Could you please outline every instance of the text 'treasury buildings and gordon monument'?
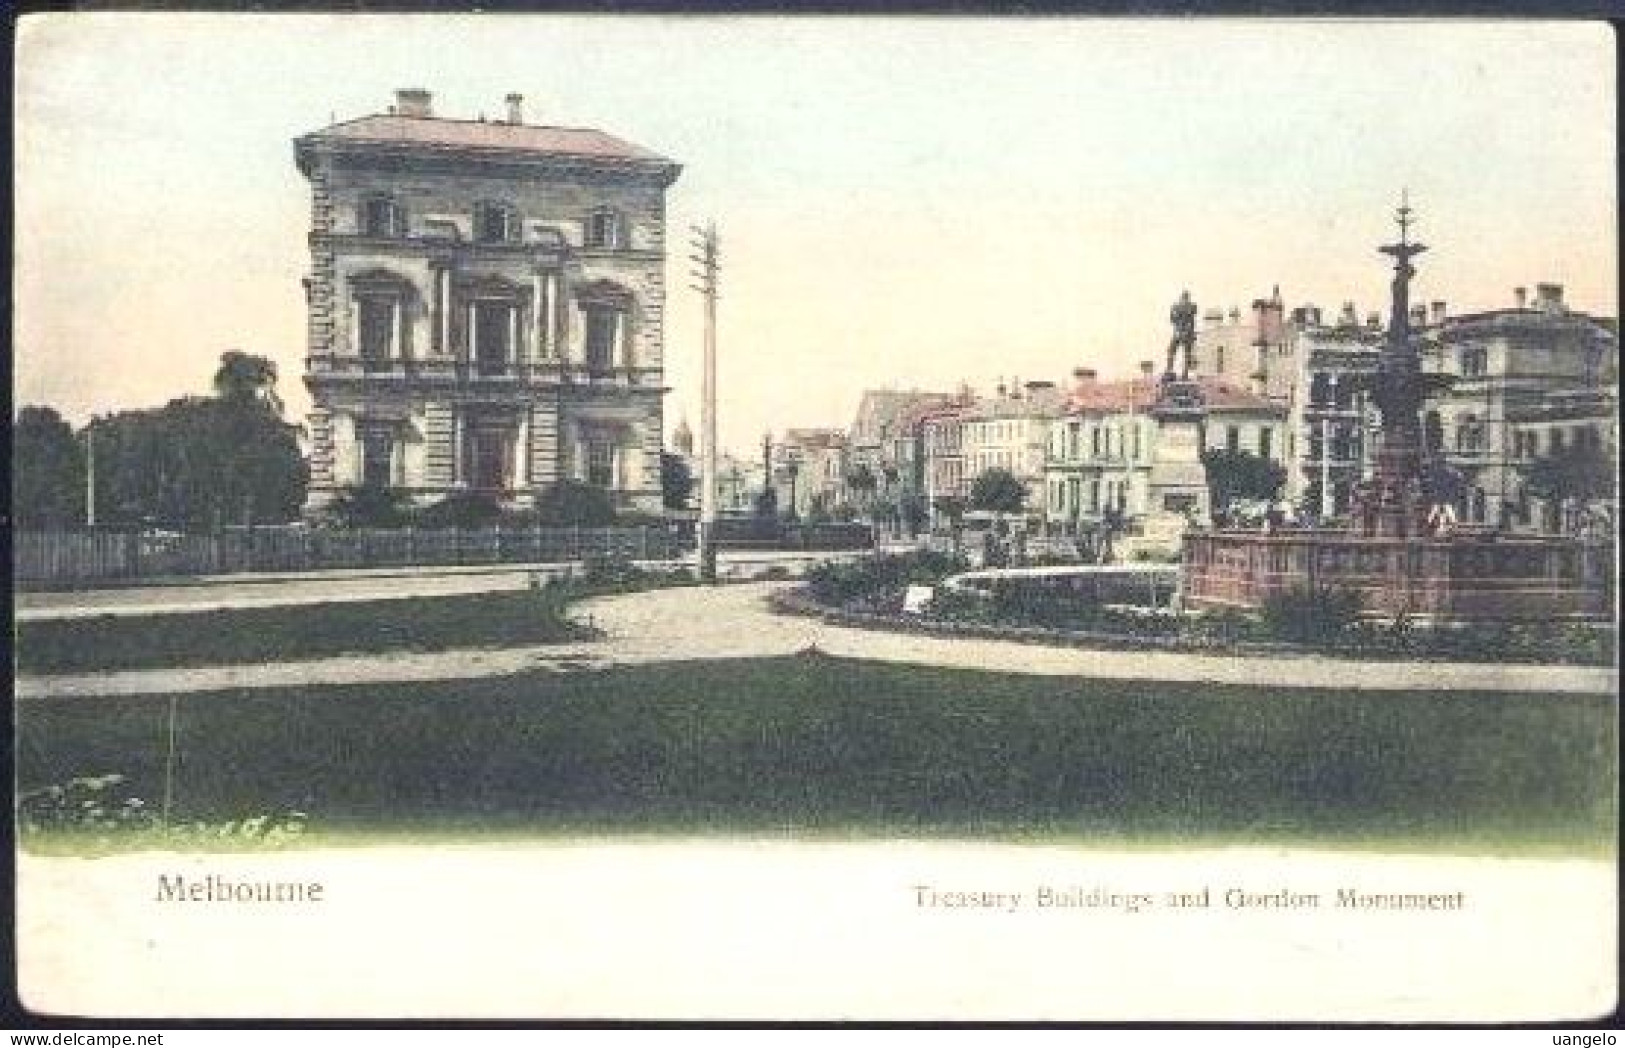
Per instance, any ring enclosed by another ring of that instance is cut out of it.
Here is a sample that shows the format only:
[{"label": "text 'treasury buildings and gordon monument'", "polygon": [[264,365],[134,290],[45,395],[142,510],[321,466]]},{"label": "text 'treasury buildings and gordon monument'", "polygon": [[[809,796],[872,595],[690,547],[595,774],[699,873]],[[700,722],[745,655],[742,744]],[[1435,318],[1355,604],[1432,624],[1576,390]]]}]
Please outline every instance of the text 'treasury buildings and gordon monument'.
[{"label": "text 'treasury buildings and gordon monument'", "polygon": [[503,120],[450,119],[434,115],[429,91],[401,90],[387,113],[340,122],[295,140],[296,162],[312,187],[306,383],[313,400],[308,511],[317,511],[347,488],[394,488],[422,505],[462,491],[484,493],[507,505],[528,505],[555,483],[572,480],[604,488],[621,508],[659,511],[662,432],[665,193],[681,172],[680,164],[597,130],[526,124],[520,95],[508,95]]}]

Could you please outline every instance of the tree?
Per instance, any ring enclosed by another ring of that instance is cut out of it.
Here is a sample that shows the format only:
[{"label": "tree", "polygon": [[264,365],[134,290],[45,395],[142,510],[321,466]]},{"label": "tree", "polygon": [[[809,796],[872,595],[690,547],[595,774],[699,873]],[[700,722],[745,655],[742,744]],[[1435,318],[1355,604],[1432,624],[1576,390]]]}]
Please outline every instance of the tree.
[{"label": "tree", "polygon": [[83,450],[69,425],[54,408],[29,404],[19,410],[12,433],[12,511],[14,520],[19,526],[51,528],[74,525],[84,520],[85,463]]},{"label": "tree", "polygon": [[1022,512],[1027,495],[1026,486],[1010,471],[1000,468],[992,468],[978,475],[973,482],[970,495],[970,504],[973,508],[998,514]]},{"label": "tree", "polygon": [[856,495],[858,504],[872,509],[872,497],[878,486],[877,479],[872,469],[865,463],[859,463],[847,473],[846,480],[847,487]]},{"label": "tree", "polygon": [[1525,488],[1532,496],[1557,502],[1572,500],[1582,502],[1612,498],[1617,490],[1617,479],[1614,465],[1599,445],[1587,443],[1572,444],[1534,460],[1525,469]]},{"label": "tree", "polygon": [[1210,496],[1210,503],[1217,512],[1240,500],[1275,500],[1285,482],[1285,470],[1280,464],[1249,451],[1224,448],[1208,448],[1201,455]]},{"label": "tree", "polygon": [[911,537],[918,534],[923,528],[928,515],[924,497],[916,493],[907,493],[900,497],[898,511],[901,524]]},{"label": "tree", "polygon": [[274,392],[275,368],[271,362],[234,351],[223,355],[215,377],[216,397],[181,397],[156,410],[128,411],[95,421],[97,519],[126,524],[157,523],[192,529],[232,522],[280,522],[296,518],[303,504],[309,474],[297,441],[297,428],[281,419],[281,405]]},{"label": "tree", "polygon": [[233,403],[261,402],[274,414],[280,416],[283,406],[276,393],[277,369],[274,363],[267,358],[229,349],[222,354],[212,382],[216,395],[222,400]]},{"label": "tree", "polygon": [[938,496],[933,499],[931,504],[939,513],[948,518],[951,527],[957,530],[961,524],[967,507],[966,499],[956,496]]},{"label": "tree", "polygon": [[686,507],[695,484],[695,479],[689,466],[682,457],[672,453],[663,451],[660,458],[662,501],[665,509],[682,509]]}]

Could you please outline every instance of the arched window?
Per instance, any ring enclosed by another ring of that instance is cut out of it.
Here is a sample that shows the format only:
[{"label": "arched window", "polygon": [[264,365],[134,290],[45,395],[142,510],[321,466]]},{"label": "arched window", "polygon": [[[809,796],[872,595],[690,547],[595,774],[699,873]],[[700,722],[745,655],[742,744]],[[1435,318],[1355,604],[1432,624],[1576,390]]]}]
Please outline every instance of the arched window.
[{"label": "arched window", "polygon": [[517,239],[518,227],[517,217],[509,205],[498,202],[482,202],[476,205],[474,213],[474,238],[481,243],[501,243]]},{"label": "arched window", "polygon": [[399,237],[405,235],[406,229],[404,209],[394,197],[386,193],[372,193],[363,197],[360,203],[358,227],[362,235],[374,237]]}]

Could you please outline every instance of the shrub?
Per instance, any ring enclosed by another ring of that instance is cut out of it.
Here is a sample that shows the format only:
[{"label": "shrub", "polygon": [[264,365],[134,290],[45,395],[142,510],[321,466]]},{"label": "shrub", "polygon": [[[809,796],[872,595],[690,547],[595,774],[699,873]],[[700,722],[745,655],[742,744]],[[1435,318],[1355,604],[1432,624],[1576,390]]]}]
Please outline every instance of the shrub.
[{"label": "shrub", "polygon": [[365,527],[396,527],[407,523],[411,516],[410,498],[403,492],[397,489],[372,486],[361,486],[342,489],[334,499],[316,515],[315,523],[326,526],[358,528]]},{"label": "shrub", "polygon": [[948,576],[968,569],[968,563],[962,558],[933,551],[914,551],[909,553],[869,557],[847,562],[828,562],[814,566],[807,571],[806,579],[813,597],[821,603],[839,605],[884,593],[894,593],[912,584],[933,584]]},{"label": "shrub", "polygon": [[1327,586],[1315,587],[1297,586],[1266,598],[1262,610],[1262,620],[1268,633],[1277,639],[1298,643],[1324,644],[1337,640],[1358,620],[1362,602],[1359,592],[1350,589]]},{"label": "shrub", "polygon": [[415,522],[424,527],[436,528],[451,527],[466,528],[481,527],[497,523],[503,516],[501,508],[496,500],[488,494],[473,492],[461,492],[452,494],[416,513]]},{"label": "shrub", "polygon": [[124,775],[110,774],[72,778],[64,785],[50,785],[17,795],[17,825],[22,834],[86,834],[103,839],[154,836],[169,840],[230,840],[235,843],[274,844],[304,832],[306,816],[303,812],[285,811],[217,822],[185,822],[163,827],[160,816],[140,798],[126,794]]},{"label": "shrub", "polygon": [[619,584],[639,580],[646,573],[628,557],[619,554],[601,553],[593,553],[584,557],[582,577],[588,584]]},{"label": "shrub", "polygon": [[564,481],[550,486],[538,501],[536,511],[538,522],[546,526],[604,526],[615,522],[615,512],[609,493],[601,488],[576,481]]}]

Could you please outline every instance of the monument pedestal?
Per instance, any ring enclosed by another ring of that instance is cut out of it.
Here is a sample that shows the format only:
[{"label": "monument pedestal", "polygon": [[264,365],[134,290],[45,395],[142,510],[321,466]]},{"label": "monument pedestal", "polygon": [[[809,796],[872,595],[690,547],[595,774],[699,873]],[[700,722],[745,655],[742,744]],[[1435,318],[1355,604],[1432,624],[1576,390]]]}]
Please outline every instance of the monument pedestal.
[{"label": "monument pedestal", "polygon": [[1184,380],[1165,380],[1157,403],[1151,412],[1158,424],[1158,438],[1149,476],[1149,503],[1145,526],[1146,537],[1160,545],[1164,542],[1176,549],[1189,523],[1205,524],[1210,518],[1211,508],[1205,468],[1201,459],[1203,434],[1206,412],[1198,383]]}]

